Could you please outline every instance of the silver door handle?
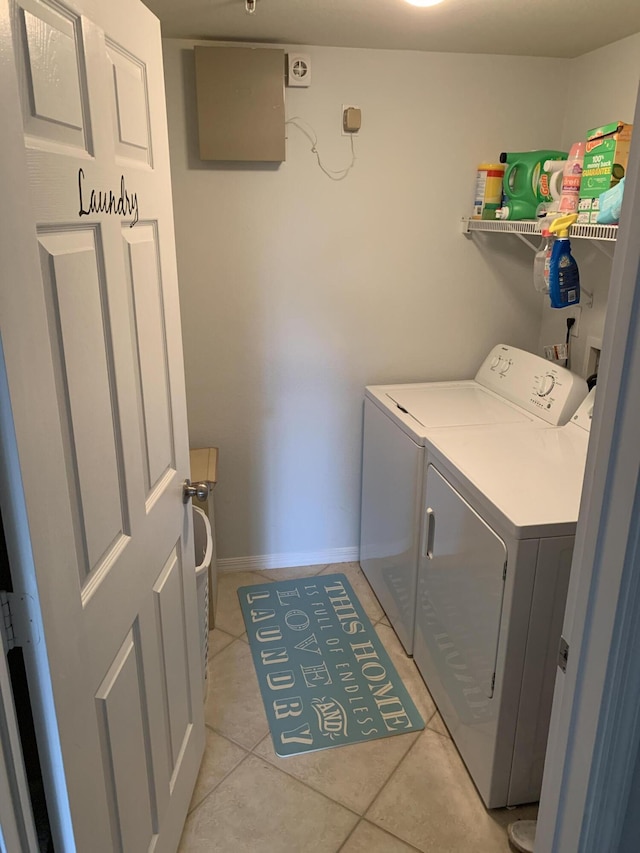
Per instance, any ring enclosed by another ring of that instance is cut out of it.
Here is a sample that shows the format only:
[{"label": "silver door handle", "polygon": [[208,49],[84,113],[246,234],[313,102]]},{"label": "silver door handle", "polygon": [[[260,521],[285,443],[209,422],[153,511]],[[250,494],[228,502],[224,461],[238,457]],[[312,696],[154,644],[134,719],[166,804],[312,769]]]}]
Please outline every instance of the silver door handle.
[{"label": "silver door handle", "polygon": [[434,511],[429,507],[426,512],[427,520],[426,550],[426,557],[429,559],[433,559],[433,551],[435,531],[435,516]]},{"label": "silver door handle", "polygon": [[187,503],[189,499],[195,497],[201,501],[206,501],[209,495],[209,486],[207,482],[203,482],[191,483],[190,479],[185,479],[183,486],[183,502]]}]

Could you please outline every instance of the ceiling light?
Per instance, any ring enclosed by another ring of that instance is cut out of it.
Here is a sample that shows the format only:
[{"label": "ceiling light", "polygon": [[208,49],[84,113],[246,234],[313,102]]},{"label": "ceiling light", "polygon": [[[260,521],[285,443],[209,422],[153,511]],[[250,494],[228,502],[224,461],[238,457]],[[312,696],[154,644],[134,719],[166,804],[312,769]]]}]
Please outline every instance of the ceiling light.
[{"label": "ceiling light", "polygon": [[414,6],[419,7],[427,7],[437,5],[444,0],[406,0],[406,2]]}]

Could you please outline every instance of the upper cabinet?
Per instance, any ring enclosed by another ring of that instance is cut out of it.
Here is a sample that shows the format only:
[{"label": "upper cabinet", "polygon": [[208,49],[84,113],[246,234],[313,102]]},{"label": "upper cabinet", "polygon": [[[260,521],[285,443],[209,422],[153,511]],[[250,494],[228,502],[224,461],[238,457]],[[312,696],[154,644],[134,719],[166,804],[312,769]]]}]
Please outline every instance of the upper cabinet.
[{"label": "upper cabinet", "polygon": [[229,161],[279,162],[285,161],[285,129],[284,84],[285,50],[268,48],[202,47],[195,46],[195,67],[200,156],[202,160]]}]

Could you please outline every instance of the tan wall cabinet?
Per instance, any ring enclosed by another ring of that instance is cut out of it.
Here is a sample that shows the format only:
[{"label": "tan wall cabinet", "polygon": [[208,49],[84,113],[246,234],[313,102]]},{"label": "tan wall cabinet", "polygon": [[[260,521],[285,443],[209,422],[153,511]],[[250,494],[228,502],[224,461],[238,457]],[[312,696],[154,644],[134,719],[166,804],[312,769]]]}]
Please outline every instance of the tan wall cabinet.
[{"label": "tan wall cabinet", "polygon": [[285,160],[285,135],[284,80],[285,54],[281,49],[226,47],[201,47],[195,46],[195,63],[200,155],[201,160],[281,162]]}]

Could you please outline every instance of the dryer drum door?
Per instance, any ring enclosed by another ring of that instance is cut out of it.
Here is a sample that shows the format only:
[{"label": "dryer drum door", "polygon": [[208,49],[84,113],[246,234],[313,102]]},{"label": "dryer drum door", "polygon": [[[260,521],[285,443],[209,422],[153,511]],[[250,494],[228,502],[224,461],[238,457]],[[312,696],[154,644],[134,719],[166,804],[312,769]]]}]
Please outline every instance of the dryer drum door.
[{"label": "dryer drum door", "polygon": [[504,593],[507,549],[503,541],[434,467],[431,463],[427,469],[422,544],[419,567],[416,624],[415,660],[449,727],[454,730],[457,723],[475,725],[491,718],[499,635]]}]

